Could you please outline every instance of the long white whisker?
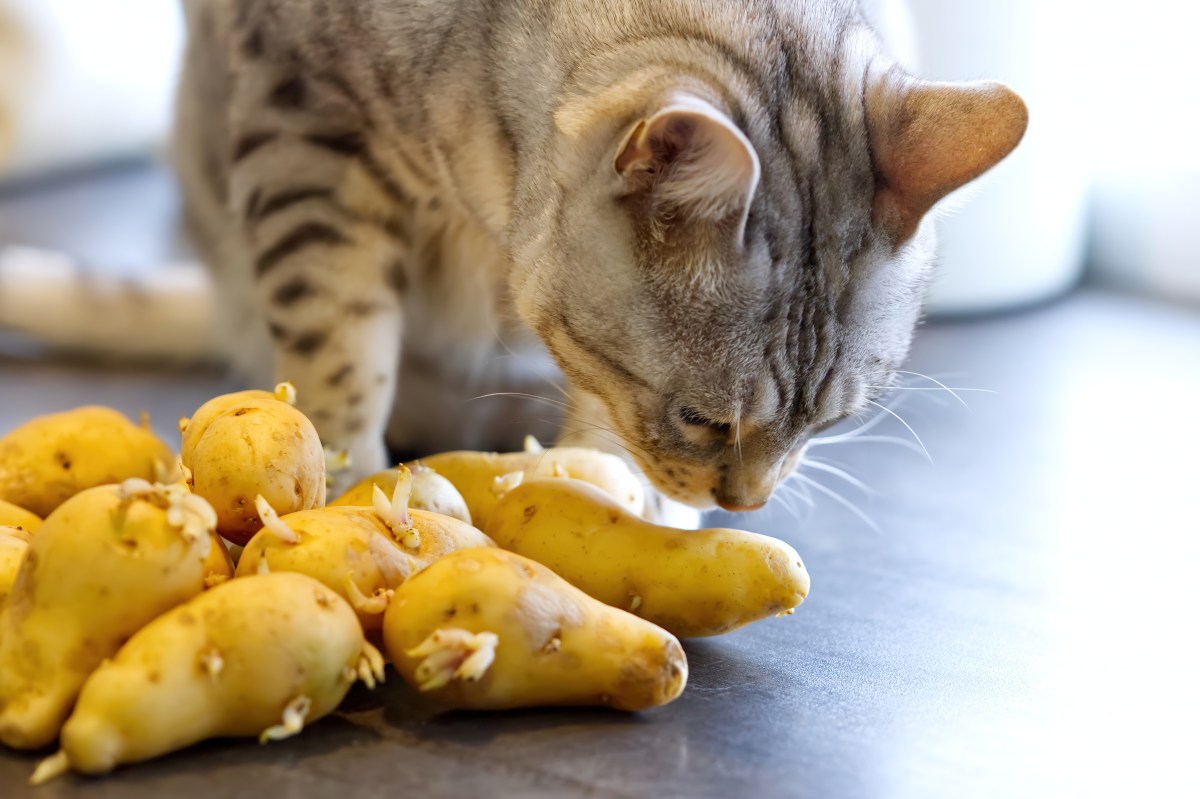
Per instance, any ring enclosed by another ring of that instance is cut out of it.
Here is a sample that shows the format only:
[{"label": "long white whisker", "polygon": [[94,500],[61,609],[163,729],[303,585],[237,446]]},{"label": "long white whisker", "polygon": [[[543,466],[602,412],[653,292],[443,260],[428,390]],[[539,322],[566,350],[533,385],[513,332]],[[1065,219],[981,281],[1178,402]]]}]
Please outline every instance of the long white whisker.
[{"label": "long white whisker", "polygon": [[818,481],[797,472],[804,483],[831,498],[849,510],[878,534],[882,534],[882,529],[866,514],[839,494]]},{"label": "long white whisker", "polygon": [[885,411],[899,421],[909,431],[920,446],[927,459],[932,464],[933,460],[923,442],[912,427],[906,421],[890,408],[872,400],[867,400],[867,402]]},{"label": "long white whisker", "polygon": [[859,479],[842,469],[819,460],[810,458],[805,460],[801,463],[801,468],[807,466],[815,470],[825,472],[837,476],[856,488],[868,495],[875,496],[876,492]]},{"label": "long white whisker", "polygon": [[501,397],[511,397],[522,398],[540,402],[554,406],[563,410],[569,410],[567,403],[554,399],[534,394],[519,392],[495,392],[470,398],[468,401],[475,401],[488,398]]},{"label": "long white whisker", "polygon": [[[897,374],[905,374],[926,380],[935,384],[952,395],[966,408],[968,404],[953,390],[940,381],[934,378],[924,374],[912,371],[899,370]],[[959,389],[963,391],[968,389]]]},{"label": "long white whisker", "polygon": [[808,443],[809,447],[827,446],[833,444],[844,445],[866,443],[886,443],[901,446],[919,454],[923,452],[920,447],[908,440],[890,436],[867,436],[832,437],[825,439],[811,438]]}]

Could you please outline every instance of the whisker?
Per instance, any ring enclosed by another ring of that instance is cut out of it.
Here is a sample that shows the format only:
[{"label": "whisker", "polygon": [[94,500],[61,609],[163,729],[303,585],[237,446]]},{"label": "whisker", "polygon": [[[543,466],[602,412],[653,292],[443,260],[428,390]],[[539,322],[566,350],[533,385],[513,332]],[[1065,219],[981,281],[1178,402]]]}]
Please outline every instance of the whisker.
[{"label": "whisker", "polygon": [[564,402],[555,399],[533,394],[521,392],[495,392],[470,398],[468,401],[475,401],[488,398],[501,397],[511,397],[522,398],[541,402],[561,409],[565,411],[569,410],[568,405]]},{"label": "whisker", "polygon": [[819,482],[800,473],[796,472],[804,483],[832,499],[850,511],[879,535],[883,533],[879,525],[860,509],[830,488]]},{"label": "whisker", "polygon": [[[926,380],[935,384],[942,389],[948,392],[957,399],[966,408],[968,404],[953,390],[940,381],[930,376],[918,372],[912,371],[898,370],[897,374],[904,374],[917,377]],[[969,389],[958,389],[961,390],[971,390]]]},{"label": "whisker", "polygon": [[868,436],[833,437],[826,439],[812,438],[808,443],[809,447],[825,446],[832,444],[838,444],[843,445],[865,443],[886,443],[901,446],[917,453],[922,453],[921,448],[912,442],[901,438],[889,436]]},{"label": "whisker", "polygon": [[815,470],[825,472],[840,478],[869,496],[874,496],[878,494],[861,480],[844,470],[821,460],[812,457],[801,462],[800,468],[807,466]]},{"label": "whisker", "polygon": [[890,408],[872,400],[867,400],[868,403],[877,407],[894,417],[909,431],[920,446],[927,459],[932,464],[933,460],[923,442],[912,427],[898,414]]}]

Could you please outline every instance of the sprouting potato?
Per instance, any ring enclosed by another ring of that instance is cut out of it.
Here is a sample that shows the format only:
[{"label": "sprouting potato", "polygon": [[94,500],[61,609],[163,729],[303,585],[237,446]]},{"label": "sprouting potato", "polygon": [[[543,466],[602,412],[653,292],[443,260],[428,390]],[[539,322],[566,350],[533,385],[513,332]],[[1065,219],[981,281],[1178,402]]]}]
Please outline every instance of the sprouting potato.
[{"label": "sprouting potato", "polygon": [[301,574],[277,573],[239,578],[214,588],[148,623],[86,680],[73,713],[62,728],[61,751],[41,763],[32,781],[42,782],[70,769],[87,774],[107,773],[119,765],[153,758],[209,738],[253,736],[264,742],[286,738],[334,710],[358,678],[372,687],[384,678],[381,654],[365,641],[353,611],[334,591]]},{"label": "sprouting potato", "polygon": [[239,577],[266,571],[286,571],[307,574],[338,593],[354,607],[367,634],[376,634],[382,627],[382,615],[393,590],[418,571],[449,552],[464,548],[494,546],[493,542],[479,530],[454,518],[406,507],[407,492],[416,482],[416,476],[403,467],[390,501],[377,490],[372,506],[329,507],[279,516],[263,501],[259,505],[265,526],[245,546],[236,571]]},{"label": "sprouting potato", "polygon": [[[543,477],[570,477],[594,484],[632,513],[641,514],[644,509],[644,486],[621,459],[613,455],[585,448],[557,447],[545,449],[531,437],[527,437],[525,451],[510,453],[456,451],[434,455],[415,462],[430,468],[451,482],[464,498],[472,523],[481,529],[486,529],[492,511],[500,495],[510,487],[510,475],[522,471],[526,478]],[[376,482],[385,492],[390,491],[395,479],[394,471],[372,475],[350,490],[336,504],[349,504],[347,498],[359,503],[369,494],[371,485]]]},{"label": "sprouting potato", "polygon": [[203,560],[204,582],[206,587],[210,588],[232,578],[235,573],[235,566],[229,548],[221,537],[215,531],[210,534],[211,546],[208,554]]},{"label": "sprouting potato", "polygon": [[[411,508],[440,514],[471,524],[472,520],[465,498],[451,482],[426,465],[418,462],[411,465],[412,485],[409,503]],[[398,470],[394,468],[369,476],[329,504],[333,506],[371,506],[374,500],[374,488],[377,484],[385,494],[390,494],[395,490]]]},{"label": "sprouting potato", "polygon": [[224,412],[208,420],[200,437],[181,458],[194,492],[208,500],[217,512],[219,534],[237,544],[244,544],[262,527],[255,504],[255,497],[260,494],[281,514],[324,506],[325,499],[325,455],[316,430],[305,416],[289,404],[275,399],[254,398],[241,402],[229,404]]},{"label": "sprouting potato", "polygon": [[0,499],[0,526],[20,527],[29,532],[35,532],[42,522],[40,517],[18,506]]},{"label": "sprouting potato", "polygon": [[57,508],[32,538],[9,596],[0,614],[0,742],[17,749],[40,748],[54,739],[85,679],[104,658],[111,657],[129,636],[160,614],[200,592],[204,586],[203,562],[210,549],[216,515],[206,501],[187,492],[183,485],[154,486],[139,478],[83,491]]},{"label": "sprouting potato", "polygon": [[798,554],[790,545],[768,536],[732,529],[681,530],[650,524],[626,510],[597,488],[578,480],[555,478],[525,481],[502,496],[491,514],[491,523],[485,531],[502,547],[541,562],[572,584],[605,603],[626,609],[682,637],[716,635],[769,616],[789,613],[807,597],[811,580]]},{"label": "sprouting potato", "polygon": [[195,446],[212,421],[226,412],[246,403],[272,399],[294,405],[295,397],[295,389],[288,383],[281,383],[276,386],[274,393],[261,390],[250,390],[235,392],[214,397],[201,405],[191,417],[180,419],[179,426],[182,440],[181,449],[181,457],[185,462],[190,461]]},{"label": "sprouting potato", "polygon": [[468,549],[448,554],[397,588],[384,618],[384,641],[387,652],[400,674],[416,688],[457,709],[499,709],[545,705],[604,705],[623,710],[640,710],[668,703],[682,693],[687,677],[687,661],[678,640],[667,632],[624,611],[597,602],[534,561],[498,549]]},{"label": "sprouting potato", "polygon": [[3,607],[14,583],[31,537],[29,532],[21,527],[7,526],[0,525],[0,611]]},{"label": "sprouting potato", "polygon": [[67,499],[85,489],[101,485],[118,483],[128,478],[156,479],[173,459],[170,449],[148,429],[148,424],[136,425],[119,412],[106,407],[91,406],[34,418],[0,438],[0,498],[44,518]]}]

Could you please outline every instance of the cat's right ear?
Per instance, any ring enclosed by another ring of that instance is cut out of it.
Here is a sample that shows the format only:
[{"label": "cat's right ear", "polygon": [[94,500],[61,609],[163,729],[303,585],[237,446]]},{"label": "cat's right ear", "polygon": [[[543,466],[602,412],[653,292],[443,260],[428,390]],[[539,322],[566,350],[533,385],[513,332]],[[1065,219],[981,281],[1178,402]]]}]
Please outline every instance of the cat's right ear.
[{"label": "cat's right ear", "polygon": [[759,180],[760,167],[757,155],[748,139],[726,115],[707,102],[689,95],[677,95],[653,115],[638,122],[622,141],[614,161],[614,168],[624,181],[627,194],[649,194],[658,206],[676,215],[684,214],[692,218],[715,222],[732,217],[740,223],[744,221]]},{"label": "cat's right ear", "polygon": [[1008,87],[997,82],[945,83],[921,81],[894,71],[879,79],[868,94],[867,113],[877,181],[874,209],[876,220],[899,244],[911,238],[925,214],[943,197],[979,176],[1005,158],[1023,138],[1028,122],[1028,112],[1022,99]]}]

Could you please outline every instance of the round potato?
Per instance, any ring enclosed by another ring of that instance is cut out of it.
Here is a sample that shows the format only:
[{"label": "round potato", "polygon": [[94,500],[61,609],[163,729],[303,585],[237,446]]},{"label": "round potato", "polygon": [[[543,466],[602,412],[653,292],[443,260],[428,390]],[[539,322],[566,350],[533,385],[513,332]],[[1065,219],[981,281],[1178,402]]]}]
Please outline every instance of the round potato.
[{"label": "round potato", "polygon": [[382,656],[365,641],[352,609],[335,593],[305,575],[280,573],[254,576],[225,583],[168,612],[146,625],[89,677],[62,732],[60,753],[43,762],[33,780],[40,783],[69,768],[85,774],[103,774],[122,764],[150,759],[211,737],[254,736],[264,742],[288,737],[335,709],[354,682],[361,678],[373,687],[383,676]]},{"label": "round potato", "polygon": [[486,710],[545,705],[603,705],[624,710],[641,710],[670,702],[682,692],[687,680],[687,661],[678,640],[669,633],[624,611],[597,602],[534,561],[496,549],[468,549],[449,554],[398,587],[384,618],[384,645],[396,669],[409,683],[451,707]]},{"label": "round potato", "polygon": [[86,489],[101,485],[118,483],[128,478],[154,479],[174,461],[170,449],[146,427],[134,424],[121,413],[107,407],[89,406],[65,412],[40,416],[15,429],[0,440],[0,498],[44,518],[67,499]]},{"label": "round potato", "polygon": [[771,537],[733,529],[678,530],[649,523],[631,513],[589,483],[565,478],[525,481],[499,499],[486,531],[500,546],[545,564],[572,584],[605,603],[627,609],[682,637],[707,636],[723,633],[759,619],[790,612],[807,597],[811,580],[797,552],[789,545]]},{"label": "round potato", "polygon": [[209,421],[201,437],[182,460],[184,467],[190,471],[190,483],[194,492],[208,500],[217,512],[219,534],[234,543],[243,545],[263,526],[254,503],[260,493],[281,514],[323,506],[325,501],[325,455],[315,428],[303,414],[287,403],[272,399],[253,399],[231,405],[227,410]]},{"label": "round potato", "polygon": [[261,390],[250,390],[235,392],[214,397],[200,406],[190,418],[180,419],[179,426],[182,440],[181,447],[181,458],[186,462],[190,460],[195,446],[212,421],[226,412],[248,402],[274,399],[294,404],[294,389],[289,389],[289,384],[280,383],[274,393]]}]

